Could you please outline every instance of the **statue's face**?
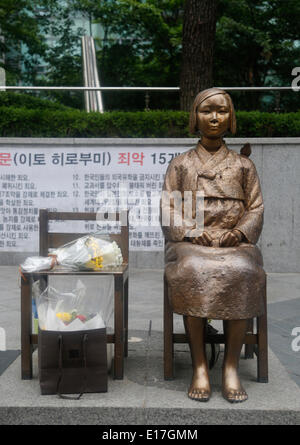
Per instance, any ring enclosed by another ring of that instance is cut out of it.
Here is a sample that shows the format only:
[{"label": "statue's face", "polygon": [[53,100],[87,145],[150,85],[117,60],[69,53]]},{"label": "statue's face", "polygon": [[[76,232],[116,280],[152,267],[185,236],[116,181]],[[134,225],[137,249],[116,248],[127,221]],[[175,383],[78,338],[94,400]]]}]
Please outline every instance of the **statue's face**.
[{"label": "statue's face", "polygon": [[228,129],[230,124],[230,108],[227,102],[226,97],[222,94],[218,94],[204,100],[197,108],[197,126],[201,133],[208,138],[213,139],[218,138],[224,135]]}]

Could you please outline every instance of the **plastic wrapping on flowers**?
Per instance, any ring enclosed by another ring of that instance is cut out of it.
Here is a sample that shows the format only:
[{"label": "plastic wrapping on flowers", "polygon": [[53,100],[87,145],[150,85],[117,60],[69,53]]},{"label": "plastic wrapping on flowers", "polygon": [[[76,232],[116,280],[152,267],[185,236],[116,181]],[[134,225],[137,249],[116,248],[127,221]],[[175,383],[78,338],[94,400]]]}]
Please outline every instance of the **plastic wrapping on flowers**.
[{"label": "plastic wrapping on flowers", "polygon": [[49,257],[28,257],[21,266],[21,270],[25,272],[37,272],[43,270],[48,270],[53,268],[57,264],[65,268],[72,270],[93,270],[95,271],[110,267],[118,267],[123,263],[123,259],[121,249],[115,241],[108,241],[96,234],[90,234],[75,240],[56,249],[50,249]]}]

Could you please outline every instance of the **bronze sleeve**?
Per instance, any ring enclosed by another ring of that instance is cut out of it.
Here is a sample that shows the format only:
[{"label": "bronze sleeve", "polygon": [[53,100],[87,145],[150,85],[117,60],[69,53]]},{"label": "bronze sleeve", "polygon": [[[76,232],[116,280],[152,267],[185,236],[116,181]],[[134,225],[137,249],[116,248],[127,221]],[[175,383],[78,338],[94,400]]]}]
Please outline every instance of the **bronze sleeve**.
[{"label": "bronze sleeve", "polygon": [[243,188],[245,196],[244,204],[245,206],[245,211],[235,228],[241,231],[244,235],[247,241],[252,244],[256,244],[262,231],[263,221],[264,207],[259,178],[254,164],[250,159],[244,160],[242,157],[243,171]]}]

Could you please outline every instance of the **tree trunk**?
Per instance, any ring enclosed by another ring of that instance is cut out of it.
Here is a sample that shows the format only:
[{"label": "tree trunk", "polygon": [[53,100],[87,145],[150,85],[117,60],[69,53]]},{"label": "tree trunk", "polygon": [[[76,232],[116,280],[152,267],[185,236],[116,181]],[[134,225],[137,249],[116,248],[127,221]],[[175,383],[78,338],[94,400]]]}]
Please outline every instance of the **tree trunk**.
[{"label": "tree trunk", "polygon": [[180,82],[181,93],[180,94],[180,105],[182,110],[189,111],[193,100],[197,93],[202,90],[211,87],[213,80],[212,76],[213,54],[215,35],[217,6],[218,0],[186,0],[185,4],[183,30],[182,51],[182,60]]}]

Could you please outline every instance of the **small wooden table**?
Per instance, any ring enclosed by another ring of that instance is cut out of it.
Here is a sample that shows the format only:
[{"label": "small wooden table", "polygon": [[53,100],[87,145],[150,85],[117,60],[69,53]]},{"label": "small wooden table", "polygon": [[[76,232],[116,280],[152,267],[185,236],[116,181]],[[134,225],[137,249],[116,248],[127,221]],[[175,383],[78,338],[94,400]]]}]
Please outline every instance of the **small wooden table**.
[{"label": "small wooden table", "polygon": [[115,234],[109,234],[110,240],[116,242],[122,251],[123,263],[120,267],[108,267],[99,271],[72,271],[64,269],[60,266],[56,266],[50,270],[31,273],[23,273],[21,277],[21,357],[22,379],[32,379],[32,354],[34,345],[37,345],[37,335],[32,335],[32,284],[34,280],[43,279],[40,288],[47,286],[48,282],[48,276],[60,276],[65,275],[70,276],[74,275],[79,276],[85,275],[90,276],[114,275],[114,333],[107,336],[107,343],[114,343],[114,379],[123,379],[124,371],[124,359],[128,354],[128,294],[129,272],[129,227],[128,210],[124,212],[125,225],[122,219],[122,213],[105,213],[102,219],[101,214],[95,213],[71,212],[52,212],[47,209],[39,209],[39,252],[40,256],[47,256],[49,252],[49,248],[57,248],[86,234],[81,233],[49,232],[49,221],[118,221],[122,222],[120,232]]}]

